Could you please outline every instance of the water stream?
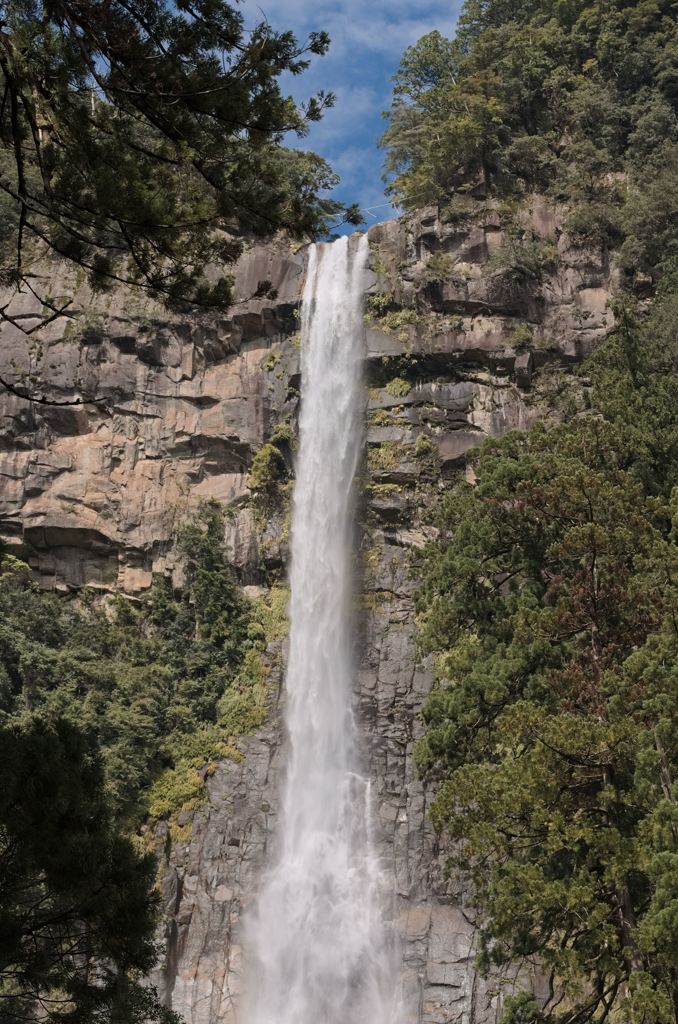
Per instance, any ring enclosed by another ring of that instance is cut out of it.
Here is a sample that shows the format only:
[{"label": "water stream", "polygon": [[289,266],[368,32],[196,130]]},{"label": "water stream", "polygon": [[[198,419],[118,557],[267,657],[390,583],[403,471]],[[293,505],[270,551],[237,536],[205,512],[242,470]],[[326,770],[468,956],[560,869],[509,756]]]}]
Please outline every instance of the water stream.
[{"label": "water stream", "polygon": [[355,237],[312,248],[304,293],[302,315],[302,402],[292,533],[290,629],[286,715],[289,751],[278,837],[279,853],[264,882],[247,935],[251,971],[245,1018],[248,1024],[396,1024],[392,957],[382,920],[379,867],[371,836],[371,799],[369,783],[361,772],[353,708],[352,566],[355,534],[354,480],[362,449],[364,332],[362,317],[368,239]]}]

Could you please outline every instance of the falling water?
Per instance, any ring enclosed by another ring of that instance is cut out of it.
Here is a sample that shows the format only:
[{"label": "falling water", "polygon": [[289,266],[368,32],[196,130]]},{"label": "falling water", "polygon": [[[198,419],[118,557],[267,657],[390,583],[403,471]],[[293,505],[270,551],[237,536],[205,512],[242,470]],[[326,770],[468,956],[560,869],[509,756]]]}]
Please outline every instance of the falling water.
[{"label": "falling water", "polygon": [[353,670],[351,624],[354,517],[353,485],[362,443],[364,333],[361,314],[368,241],[365,237],[312,248],[304,295],[302,321],[302,403],[292,542],[290,649],[287,676],[287,724],[290,748],[279,835],[280,851],[260,893],[257,913],[248,930],[252,966],[247,1024],[394,1024],[392,961],[381,920],[378,865],[370,836],[370,788],[360,771],[352,709]]}]

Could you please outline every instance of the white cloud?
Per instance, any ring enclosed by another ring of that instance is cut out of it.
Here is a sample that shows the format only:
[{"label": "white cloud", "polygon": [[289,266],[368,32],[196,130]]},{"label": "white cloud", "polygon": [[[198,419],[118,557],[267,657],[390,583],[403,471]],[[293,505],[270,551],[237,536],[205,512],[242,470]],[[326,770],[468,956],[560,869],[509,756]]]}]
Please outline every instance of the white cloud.
[{"label": "white cloud", "polygon": [[339,141],[349,138],[366,120],[374,115],[374,111],[380,109],[383,98],[377,91],[369,87],[340,84],[335,90],[336,101],[334,106],[327,111],[322,120],[313,128],[312,137],[314,147],[331,148]]},{"label": "white cloud", "polygon": [[404,49],[425,33],[436,28],[450,34],[454,26],[453,4],[448,0],[425,0],[417,5],[417,10],[412,12],[417,0],[360,0],[316,0],[312,3],[302,0],[276,0],[275,4],[262,0],[246,0],[240,5],[249,25],[265,17],[277,29],[292,29],[301,37],[313,30],[327,30],[332,38],[331,59],[357,56],[354,48],[357,44],[363,52],[388,55],[397,60]]},{"label": "white cloud", "polygon": [[[292,28],[296,30],[327,29],[329,24],[350,26],[356,23],[375,26],[375,30],[388,24],[407,32],[407,26],[426,23],[435,23],[438,27],[451,26],[454,20],[451,3],[447,0],[428,0],[415,5],[411,0],[372,0],[371,4],[362,0],[315,0],[314,4],[303,0],[275,0],[274,4],[263,0],[246,0],[239,6],[249,22],[266,18],[276,28]],[[406,45],[409,40],[401,38],[401,45]]]}]

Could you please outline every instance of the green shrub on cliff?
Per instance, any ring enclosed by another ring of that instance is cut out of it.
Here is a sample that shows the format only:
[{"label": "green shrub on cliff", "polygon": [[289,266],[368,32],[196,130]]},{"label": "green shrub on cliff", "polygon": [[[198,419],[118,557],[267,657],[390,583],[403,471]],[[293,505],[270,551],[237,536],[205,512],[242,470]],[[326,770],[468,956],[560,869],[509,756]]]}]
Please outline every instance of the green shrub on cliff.
[{"label": "green shrub on cliff", "polygon": [[395,377],[386,383],[385,389],[388,394],[393,397],[405,397],[412,391],[412,383],[401,377]]},{"label": "green shrub on cliff", "polygon": [[254,456],[248,477],[248,486],[256,494],[260,496],[274,491],[283,476],[285,466],[284,459],[278,446],[270,442],[263,445]]},{"label": "green shrub on cliff", "polygon": [[261,529],[277,513],[285,517],[284,533],[289,527],[290,490],[291,484],[288,464],[295,444],[295,435],[292,425],[286,421],[275,425],[270,441],[264,444],[254,455],[250,469],[247,482],[252,494],[252,507],[257,525]]}]

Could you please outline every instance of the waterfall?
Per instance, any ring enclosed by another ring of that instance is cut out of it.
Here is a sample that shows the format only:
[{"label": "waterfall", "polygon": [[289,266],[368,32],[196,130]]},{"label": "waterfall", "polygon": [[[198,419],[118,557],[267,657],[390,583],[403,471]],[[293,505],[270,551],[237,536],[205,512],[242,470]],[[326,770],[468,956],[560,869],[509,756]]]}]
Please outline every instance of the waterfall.
[{"label": "waterfall", "polygon": [[290,646],[286,684],[289,755],[278,837],[279,851],[259,894],[257,910],[246,932],[251,962],[246,1018],[249,1024],[395,1024],[393,962],[380,913],[378,864],[371,839],[370,785],[360,771],[353,713],[352,568],[354,542],[354,480],[362,448],[364,332],[361,306],[368,249],[366,236],[312,247],[303,299],[302,322],[302,397],[299,449],[293,513],[291,573]]}]

